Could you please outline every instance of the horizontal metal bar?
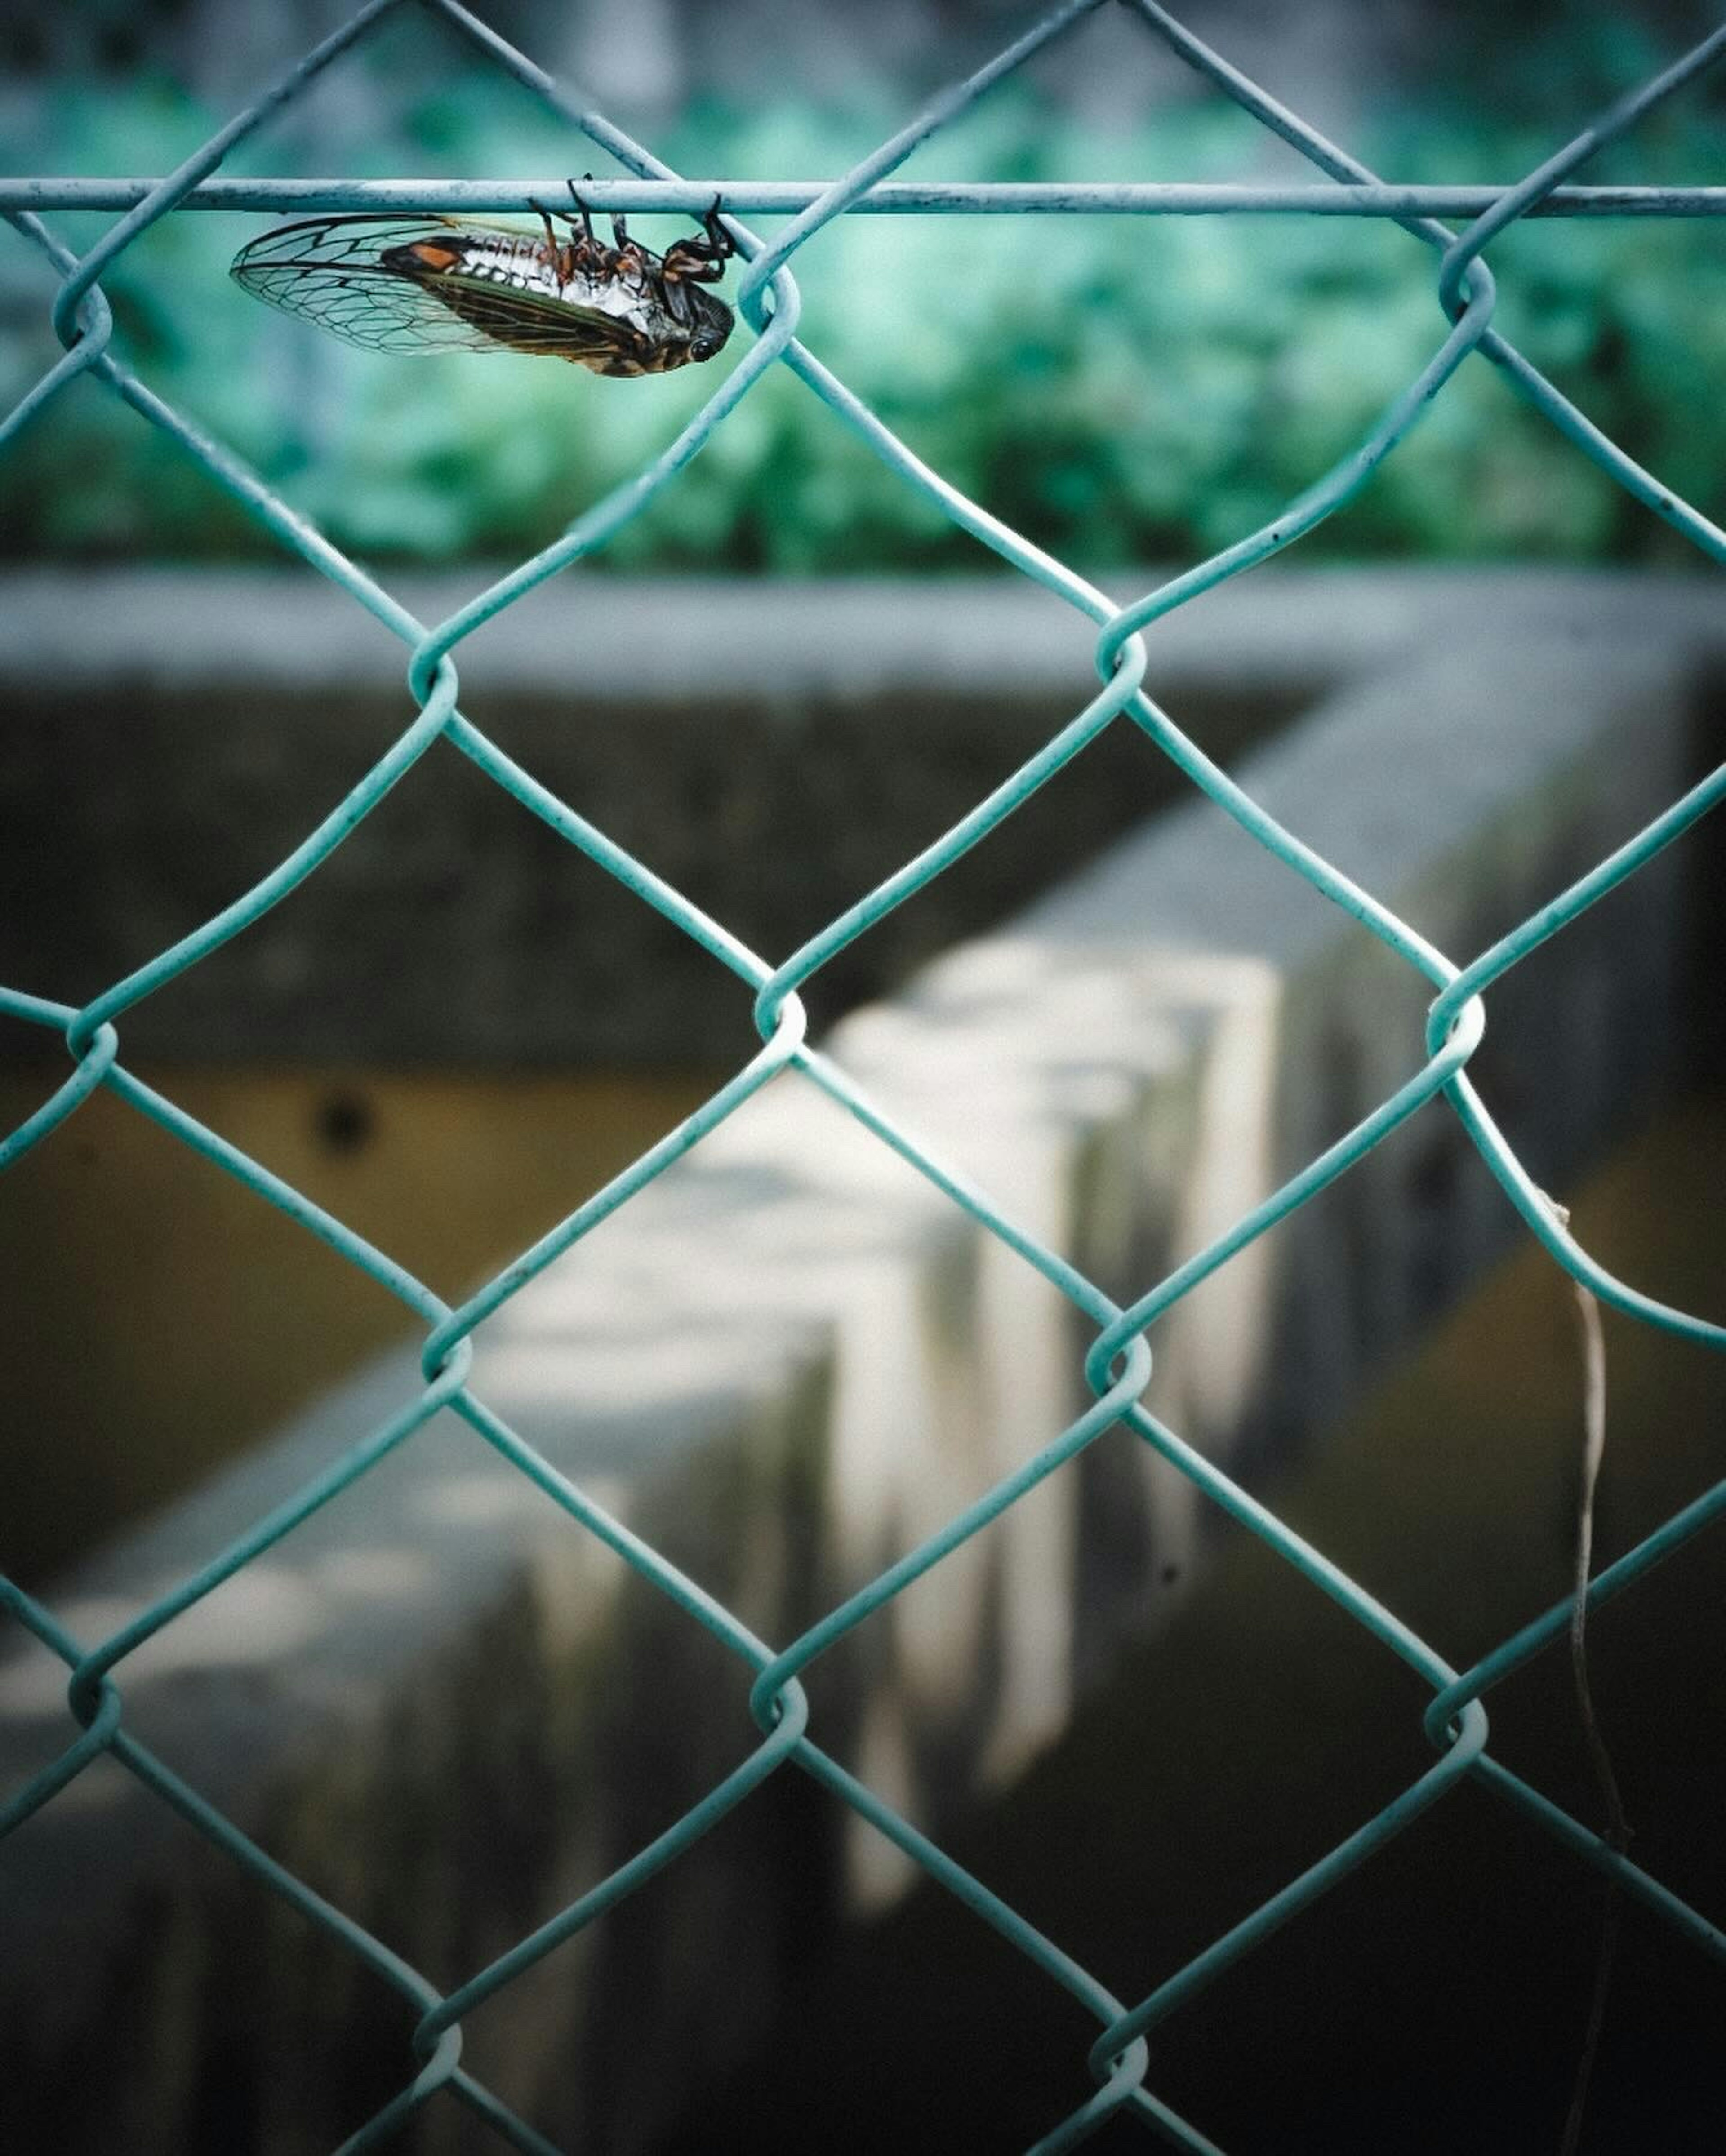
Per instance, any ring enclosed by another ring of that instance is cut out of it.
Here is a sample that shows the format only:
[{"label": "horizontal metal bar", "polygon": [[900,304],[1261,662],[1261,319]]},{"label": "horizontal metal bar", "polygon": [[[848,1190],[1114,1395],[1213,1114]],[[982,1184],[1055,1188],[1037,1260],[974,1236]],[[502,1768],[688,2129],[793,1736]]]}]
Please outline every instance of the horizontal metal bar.
[{"label": "horizontal metal bar", "polygon": [[[1487,212],[1513,185],[1403,186],[1126,183],[915,183],[881,182],[848,214],[1109,213],[1141,215],[1312,214],[1338,217],[1472,218]],[[560,177],[518,180],[219,178],[203,182],[174,206],[178,209],[252,212],[523,214],[535,196],[553,206],[568,202],[567,180]],[[582,194],[595,211],[699,214],[719,198],[722,208],[742,216],[797,214],[825,191],[827,182],[715,179],[661,182],[629,179],[582,182]],[[1726,187],[1574,187],[1557,188],[1527,212],[1532,217],[1713,217],[1726,214]],[[157,182],[147,178],[0,178],[0,211],[120,211],[132,208]]]}]

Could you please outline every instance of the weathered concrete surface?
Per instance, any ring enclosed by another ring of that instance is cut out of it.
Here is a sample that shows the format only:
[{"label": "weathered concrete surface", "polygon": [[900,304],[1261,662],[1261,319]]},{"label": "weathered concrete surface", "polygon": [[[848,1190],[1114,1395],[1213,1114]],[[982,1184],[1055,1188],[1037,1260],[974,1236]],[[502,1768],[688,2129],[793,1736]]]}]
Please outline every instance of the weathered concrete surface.
[{"label": "weathered concrete surface", "polygon": [[[785,585],[624,582],[575,572],[540,588],[460,647],[466,713],[562,798],[775,962],[941,832],[1082,707],[1095,689],[1090,624],[1022,578]],[[353,602],[311,572],[0,576],[0,823],[8,899],[0,919],[0,979],[67,1003],[90,998],[230,902],[299,841],[414,717],[402,644]],[[439,743],[309,883],[240,938],[128,1015],[128,1054],[141,1056],[513,1065],[699,1064],[747,1041],[747,998],[727,972]],[[1150,684],[1179,722],[1225,763],[1293,710],[1430,638],[1467,638],[1477,608],[1563,635],[1580,609],[1603,603],[1632,622],[1647,603],[1688,635],[1715,604],[1705,582],[1594,579],[1585,602],[1574,578],[1271,571],[1185,607],[1153,633]],[[1012,845],[984,846],[830,966],[811,993],[817,1020],[893,989],[937,952],[1004,919],[1048,881],[1186,789],[1166,761],[1128,727],[1115,727],[1021,811]],[[483,585],[474,578],[403,578],[400,594],[424,620],[444,619]],[[5,1026],[0,1053],[30,1053],[29,1034]]]},{"label": "weathered concrete surface", "polygon": [[[1070,608],[1016,578],[932,584],[634,583],[572,574],[531,595],[459,650],[464,711],[567,803],[774,961],[954,822],[1094,695],[1093,630]],[[0,578],[0,793],[13,897],[0,922],[0,978],[74,1003],[98,991],[220,909],[282,857],[414,718],[403,644],[346,596],[312,573],[152,573],[86,578],[32,572]],[[129,1054],[533,1066],[703,1063],[747,1043],[749,998],[729,973],[440,742],[308,884],[239,940],[130,1014]],[[1143,740],[1117,728],[1031,805],[1011,853],[984,848],[828,969],[817,993],[818,1017],[886,992],[937,952],[1001,918],[1076,858],[1118,835],[1175,791],[1174,774]],[[1174,625],[1166,664],[1190,722],[1230,753],[1287,716],[1347,663],[1354,644],[1295,634],[1278,642],[1243,622],[1218,637]],[[428,622],[454,612],[484,581],[404,579],[401,596]],[[0,1052],[27,1047],[8,1027]]]},{"label": "weathered concrete surface", "polygon": [[[434,1428],[126,1666],[127,1722],[297,1871],[445,1985],[458,1982],[666,1825],[749,1748],[746,1674],[455,1425]],[[511,1424],[771,1640],[783,1641],[1054,1434],[1081,1405],[1085,1328],[1055,1295],[824,1098],[783,1078],[483,1329],[474,1383]],[[883,1106],[1119,1297],[1141,1292],[1418,1067],[1424,993],[1205,803],[1148,827],[997,933],[951,952],[895,1002],[845,1020],[830,1045]],[[30,2109],[23,2144],[66,2150],[326,2149],[409,2070],[394,2010],[105,1762],[0,1852],[8,1951],[3,2011]],[[1461,961],[1621,841],[1680,790],[1719,659],[1685,592],[1601,593],[1563,630],[1512,601],[1454,644],[1424,635],[1344,689],[1242,773],[1256,797]],[[913,1815],[938,1825],[1057,1732],[1083,1678],[1181,1585],[1203,1551],[1195,1502],[1169,1471],[1112,1437],[948,1561],[810,1674],[816,1736]],[[891,1892],[897,1870],[818,1793],[783,1774],[680,1866],[473,2020],[472,2062],[560,2143],[624,2151],[649,2142],[690,2082],[746,2041],[850,1902]],[[1158,1410],[1244,1475],[1297,1445],[1509,1232],[1508,1209],[1436,1109],[1175,1311],[1154,1336]],[[1702,845],[1669,852],[1493,992],[1477,1073],[1489,1103],[1549,1188],[1663,1081],[1685,1050],[1686,960]],[[92,1640],[202,1559],[414,1390],[407,1355],[344,1387],[265,1451],[68,1582],[54,1606]],[[37,1654],[15,1659],[0,1681],[0,1783],[65,1742],[59,1672]],[[477,2151],[480,2133],[448,2105],[429,2112],[415,2147]]]}]

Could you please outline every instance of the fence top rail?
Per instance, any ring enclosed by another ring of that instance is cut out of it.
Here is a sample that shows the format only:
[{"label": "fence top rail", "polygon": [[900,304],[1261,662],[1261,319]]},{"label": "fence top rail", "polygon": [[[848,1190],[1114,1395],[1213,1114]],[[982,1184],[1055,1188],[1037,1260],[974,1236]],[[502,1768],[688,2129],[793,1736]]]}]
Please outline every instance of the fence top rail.
[{"label": "fence top rail", "polygon": [[[1317,215],[1351,218],[1472,219],[1489,211],[1513,185],[1429,185],[1040,182],[922,183],[886,182],[847,207],[847,214],[946,214]],[[171,209],[234,212],[527,214],[535,196],[554,206],[568,202],[568,175],[553,177],[458,181],[443,177],[361,180],[326,177],[214,178],[190,189]],[[656,181],[633,177],[582,182],[583,197],[596,213],[703,213],[714,203],[738,216],[799,214],[827,190],[830,182],[709,179]],[[1726,187],[1578,186],[1559,187],[1522,212],[1523,216],[1711,218],[1726,215]],[[0,177],[0,212],[129,211],[162,182],[155,178]]]}]

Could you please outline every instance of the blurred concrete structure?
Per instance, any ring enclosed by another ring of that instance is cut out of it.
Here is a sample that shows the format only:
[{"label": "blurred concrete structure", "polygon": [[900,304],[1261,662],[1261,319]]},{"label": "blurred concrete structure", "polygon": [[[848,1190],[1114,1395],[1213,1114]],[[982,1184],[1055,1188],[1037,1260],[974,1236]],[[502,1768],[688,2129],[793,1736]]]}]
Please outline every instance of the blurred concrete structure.
[{"label": "blurred concrete structure", "polygon": [[[642,583],[574,572],[553,580],[461,647],[465,711],[562,798],[775,963],[949,826],[1082,706],[1094,689],[1092,628],[1067,606],[1017,578]],[[281,858],[414,716],[399,640],[311,573],[145,571],[0,575],[0,807],[13,896],[0,923],[0,978],[67,1002],[92,996],[209,917]],[[747,1047],[750,998],[732,974],[439,746],[306,886],[235,942],[126,1017],[128,1054],[217,1061],[307,1060],[467,1067],[705,1065]],[[1223,764],[1326,690],[1427,640],[1469,642],[1477,614],[1564,642],[1576,623],[1667,620],[1687,643],[1712,603],[1705,581],[1480,572],[1303,572],[1273,567],[1183,609],[1152,633],[1150,685],[1176,719]],[[814,1023],[893,988],[936,953],[994,924],[1187,786],[1138,730],[1119,724],[1025,807],[1004,843],[984,845],[822,972],[807,995]],[[480,587],[480,575],[391,581],[422,620],[441,619]],[[6,1027],[0,1055],[43,1055],[42,1035]]]},{"label": "blurred concrete structure", "polygon": [[[458,1428],[437,1425],[160,1637],[120,1671],[128,1723],[290,1866],[444,1984],[453,1984],[661,1830],[752,1742],[740,1669]],[[824,1100],[788,1075],[501,1312],[478,1336],[475,1388],[527,1438],[774,1643],[787,1640],[1056,1433],[1081,1409],[1086,1328],[1054,1293]],[[902,1122],[1118,1297],[1141,1292],[1382,1100],[1421,1062],[1422,986],[1207,803],[1189,801],[833,1033],[831,1052]],[[1698,720],[1718,709],[1726,643],[1702,582],[1329,577],[1247,579],[1151,638],[1153,688],[1184,632],[1300,683],[1303,653],[1333,654],[1315,708],[1242,772],[1256,798],[1461,962],[1568,884],[1673,798],[1693,773]],[[99,1764],[11,1845],[4,1996],[29,2145],[77,2156],[234,2145],[239,2119],[261,2148],[331,2143],[388,2087],[368,1993],[115,1768]],[[897,1806],[936,1829],[1058,1736],[1080,1686],[1183,1591],[1205,1545],[1191,1488],[1117,1433],[949,1559],[810,1673],[815,1733]],[[558,2139],[630,2155],[681,2109],[664,2059],[698,2079],[754,2038],[834,1924],[896,1889],[878,1845],[789,1769],[746,1804],[709,1849],[558,1955],[484,2025],[486,2076]],[[1450,1116],[1435,1106],[1155,1329],[1152,1404],[1248,1484],[1292,1457],[1508,1237],[1513,1216]],[[1718,857],[1703,831],[1662,856],[1494,988],[1473,1074],[1531,1172],[1552,1190],[1693,1061],[1700,910]],[[342,1386],[272,1445],[67,1580],[54,1606],[93,1640],[208,1555],[416,1389],[407,1351]],[[0,1784],[11,1784],[66,1741],[63,1671],[28,1652],[0,1671]],[[434,2107],[416,2147],[477,2151],[481,2129]],[[128,2071],[80,2072],[94,2016]]]},{"label": "blurred concrete structure", "polygon": [[[465,712],[572,806],[775,961],[954,822],[1090,699],[1094,631],[1067,606],[1015,579],[701,583],[573,575],[557,578],[461,648]],[[283,855],[414,716],[401,643],[315,575],[153,571],[0,575],[0,781],[17,901],[0,926],[0,977],[73,1000],[94,993],[208,916]],[[293,901],[127,1021],[129,1051],[207,1060],[321,1059],[484,1067],[710,1064],[750,1040],[749,996],[731,973],[439,746]],[[903,979],[917,963],[1003,916],[1176,791],[1172,768],[1140,735],[1117,727],[1028,808],[1009,848],[983,848],[824,973],[809,997],[817,1022]],[[1278,722],[1405,622],[1408,603],[1391,594],[1315,634],[1297,582],[1176,620],[1161,634],[1160,676],[1194,729],[1225,756]],[[478,576],[392,580],[421,619],[440,619],[480,587]],[[8,1028],[12,1054],[40,1045]]]}]

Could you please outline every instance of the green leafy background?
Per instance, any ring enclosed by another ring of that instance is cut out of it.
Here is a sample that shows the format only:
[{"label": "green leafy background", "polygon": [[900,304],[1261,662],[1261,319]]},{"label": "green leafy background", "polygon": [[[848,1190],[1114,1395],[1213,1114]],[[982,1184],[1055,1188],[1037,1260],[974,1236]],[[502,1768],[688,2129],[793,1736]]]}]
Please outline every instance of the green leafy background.
[{"label": "green leafy background", "polygon": [[[1444,336],[1430,252],[1394,228],[1337,219],[875,217],[843,219],[799,256],[805,340],[934,467],[1034,539],[1085,568],[1194,558],[1241,537],[1349,449]],[[669,440],[742,350],[742,331],[714,366],[625,383],[512,354],[392,360],[353,351],[257,305],[224,275],[233,252],[270,219],[198,213],[165,219],[109,276],[121,351],[147,379],[246,456],[344,547],[376,561],[514,556],[540,547]],[[1614,438],[1707,512],[1725,512],[1726,227],[1698,222],[1560,220],[1517,228],[1494,247],[1503,328]],[[794,379],[776,369],[678,481],[598,557],[617,569],[815,572],[975,566],[978,550],[886,471]],[[1472,359],[1359,501],[1304,542],[1303,556],[1686,562],[1694,557],[1519,402],[1485,362]],[[177,451],[101,389],[84,382],[13,449],[0,547],[13,557],[265,559],[273,546]],[[1311,178],[1232,108],[1194,101],[1104,130],[1015,84],[919,155],[903,176],[982,179]],[[355,171],[542,175],[598,160],[502,82],[470,69],[409,82],[346,156]],[[1467,87],[1366,113],[1350,140],[1398,181],[1510,181],[1550,151],[1600,85],[1534,67],[1553,116],[1514,126],[1477,112]],[[23,101],[22,168],[90,174],[162,172],[220,121],[162,82],[133,76],[59,85]],[[687,172],[812,179],[831,175],[891,130],[894,111],[863,96],[848,109],[695,107],[655,141]],[[1707,99],[1690,95],[1657,114],[1584,177],[1677,183],[1726,180],[1726,141]],[[51,272],[23,239],[0,238],[0,388],[9,398],[51,362]],[[290,133],[251,146],[236,170],[330,169]],[[50,219],[73,244],[89,244],[100,220]],[[641,236],[662,247],[686,224],[638,218]],[[1655,54],[1621,54],[1623,80]]]}]

